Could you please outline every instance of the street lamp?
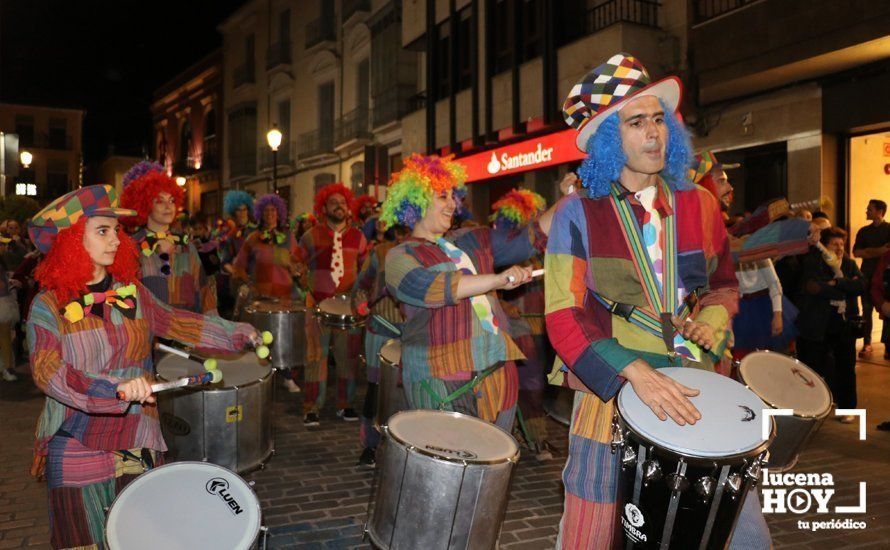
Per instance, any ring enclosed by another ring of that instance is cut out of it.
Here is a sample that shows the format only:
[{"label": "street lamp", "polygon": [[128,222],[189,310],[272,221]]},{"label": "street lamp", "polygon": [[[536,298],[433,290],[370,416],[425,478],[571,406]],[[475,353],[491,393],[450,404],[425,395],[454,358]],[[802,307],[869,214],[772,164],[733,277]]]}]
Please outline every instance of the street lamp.
[{"label": "street lamp", "polygon": [[277,153],[282,141],[283,134],[277,127],[277,123],[266,134],[268,144],[272,152],[272,167],[273,171],[272,180],[273,192],[278,195],[277,180]]},{"label": "street lamp", "polygon": [[180,187],[184,187],[185,186],[187,181],[185,177],[181,176],[179,176],[175,178],[175,180],[176,184]]},{"label": "street lamp", "polygon": [[22,150],[20,153],[20,162],[24,168],[29,168],[33,160],[33,154],[26,150]]}]

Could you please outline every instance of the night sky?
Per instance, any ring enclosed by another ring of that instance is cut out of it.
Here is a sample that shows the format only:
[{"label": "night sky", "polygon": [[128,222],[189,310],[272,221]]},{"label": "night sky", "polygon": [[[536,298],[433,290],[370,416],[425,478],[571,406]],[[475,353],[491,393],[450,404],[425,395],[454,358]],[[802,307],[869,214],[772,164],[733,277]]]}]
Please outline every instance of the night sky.
[{"label": "night sky", "polygon": [[0,101],[6,102],[82,108],[87,111],[84,123],[84,153],[86,162],[101,161],[113,144],[117,153],[139,155],[150,141],[151,131],[150,103],[157,88],[219,46],[222,40],[215,27],[245,0],[0,0]]}]

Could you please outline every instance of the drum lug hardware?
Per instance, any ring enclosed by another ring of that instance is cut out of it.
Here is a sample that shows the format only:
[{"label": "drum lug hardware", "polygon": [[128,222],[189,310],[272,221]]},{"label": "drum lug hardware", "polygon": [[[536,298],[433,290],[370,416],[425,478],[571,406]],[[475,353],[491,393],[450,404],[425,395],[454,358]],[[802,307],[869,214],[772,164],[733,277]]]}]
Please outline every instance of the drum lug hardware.
[{"label": "drum lug hardware", "polygon": [[645,485],[652,481],[657,481],[661,479],[662,475],[661,467],[657,460],[652,459],[644,461],[643,465],[643,478]]},{"label": "drum lug hardware", "polygon": [[671,491],[679,492],[683,492],[688,488],[689,484],[686,476],[676,473],[670,473],[665,477],[666,483],[668,487]]},{"label": "drum lug hardware", "polygon": [[717,480],[709,476],[698,478],[694,486],[694,488],[697,494],[704,500],[710,499],[716,486]]},{"label": "drum lug hardware", "polygon": [[738,473],[734,473],[727,476],[726,483],[726,489],[734,496],[738,494],[741,488],[742,482],[741,477]]},{"label": "drum lug hardware", "polygon": [[613,454],[618,449],[624,447],[625,441],[624,434],[619,422],[618,416],[617,415],[613,417],[612,426],[612,440],[610,444],[611,449]]},{"label": "drum lug hardware", "polygon": [[757,481],[759,477],[761,469],[761,462],[762,458],[756,460],[750,465],[746,468],[745,472],[745,476],[752,480]]},{"label": "drum lug hardware", "polygon": [[635,450],[631,447],[626,447],[623,452],[622,463],[622,467],[626,468],[632,466],[636,464],[637,458],[637,454]]}]

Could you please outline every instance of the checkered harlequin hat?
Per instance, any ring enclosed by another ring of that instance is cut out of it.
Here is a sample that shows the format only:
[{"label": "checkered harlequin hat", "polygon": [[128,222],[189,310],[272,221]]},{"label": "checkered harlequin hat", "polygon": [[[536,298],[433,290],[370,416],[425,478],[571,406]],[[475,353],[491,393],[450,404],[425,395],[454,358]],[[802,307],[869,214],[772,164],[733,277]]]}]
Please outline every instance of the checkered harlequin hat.
[{"label": "checkered harlequin hat", "polygon": [[659,97],[671,110],[676,111],[682,94],[681,83],[677,77],[669,77],[652,84],[648,73],[641,63],[634,57],[625,53],[620,53],[613,56],[605,63],[594,69],[572,88],[563,105],[563,114],[568,125],[580,131],[575,143],[580,150],[586,152],[586,146],[589,139],[596,131],[600,124],[611,114],[620,110],[630,98],[648,95]]},{"label": "checkered harlequin hat", "polygon": [[695,156],[695,163],[690,170],[690,177],[694,183],[700,183],[705,175],[715,168],[726,170],[738,168],[742,165],[738,163],[721,163],[713,152],[706,150]]},{"label": "checkered harlequin hat", "polygon": [[71,227],[82,217],[92,217],[96,216],[117,217],[134,216],[136,211],[120,208],[117,194],[113,186],[107,185],[92,185],[70,192],[56,199],[34,215],[29,224],[29,234],[33,243],[41,252],[46,253],[50,250],[57,234],[62,230]]}]

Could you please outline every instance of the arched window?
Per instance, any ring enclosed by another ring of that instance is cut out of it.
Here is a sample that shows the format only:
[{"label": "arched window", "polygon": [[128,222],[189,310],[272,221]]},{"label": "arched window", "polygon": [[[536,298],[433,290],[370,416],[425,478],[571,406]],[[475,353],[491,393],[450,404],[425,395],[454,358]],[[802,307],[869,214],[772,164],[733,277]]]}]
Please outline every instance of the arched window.
[{"label": "arched window", "polygon": [[186,119],[183,123],[180,131],[179,150],[179,161],[185,166],[191,167],[192,145],[192,132],[190,122]]}]

